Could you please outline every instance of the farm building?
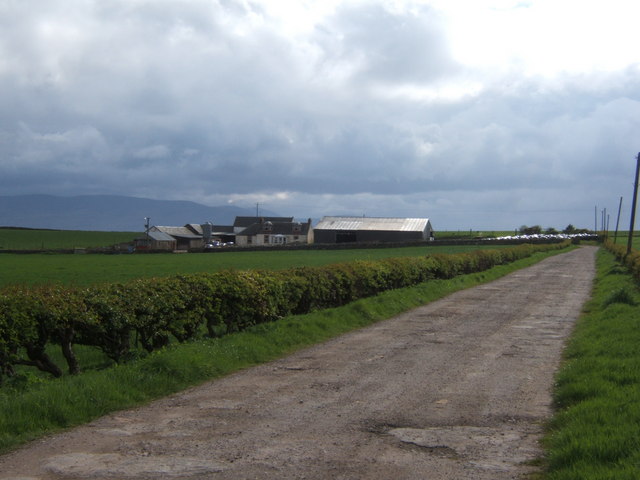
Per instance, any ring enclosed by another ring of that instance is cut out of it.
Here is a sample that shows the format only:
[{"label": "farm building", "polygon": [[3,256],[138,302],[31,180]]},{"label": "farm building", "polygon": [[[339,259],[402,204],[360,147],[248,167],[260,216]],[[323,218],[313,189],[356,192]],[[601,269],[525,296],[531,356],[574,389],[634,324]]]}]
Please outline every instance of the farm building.
[{"label": "farm building", "polygon": [[221,242],[227,244],[231,244],[235,242],[235,236],[234,229],[232,225],[213,225],[212,227],[211,240]]},{"label": "farm building", "polygon": [[314,237],[315,243],[347,243],[351,242],[366,243],[423,241],[433,238],[433,230],[430,220],[426,218],[400,218],[378,217],[348,217],[326,216],[314,227]]},{"label": "farm building", "polygon": [[193,228],[193,224],[188,224],[183,227],[161,226],[155,226],[150,228],[149,232],[162,232],[174,238],[177,243],[176,250],[187,250],[191,248],[200,248],[204,245],[202,230],[199,231]]},{"label": "farm building", "polygon": [[246,229],[262,222],[283,223],[292,223],[295,219],[292,217],[264,217],[240,216],[236,216],[233,226],[233,232],[237,234],[242,232]]},{"label": "farm building", "polygon": [[134,239],[134,245],[136,249],[145,250],[168,250],[172,251],[177,249],[177,242],[175,238],[163,232],[149,230],[148,235]]},{"label": "farm building", "polygon": [[[294,221],[293,217],[281,218],[273,218],[265,217],[263,218],[255,218],[255,222],[244,228],[236,234],[236,244],[240,246],[267,245],[279,245],[309,243],[313,243],[313,230],[311,226],[311,219],[303,223]],[[238,223],[238,218],[248,218],[246,217],[236,217],[236,223]]]},{"label": "farm building", "polygon": [[234,225],[214,225],[210,223],[200,224],[187,224],[182,227],[168,226],[154,226],[150,228],[147,235],[135,239],[135,245],[137,249],[166,250],[181,250],[200,249],[211,243],[247,245],[279,245],[301,243],[311,243],[313,239],[313,232],[310,219],[304,223],[294,221],[293,217],[236,217]]},{"label": "farm building", "polygon": [[212,223],[198,224],[191,223],[182,227],[168,226],[154,226],[150,228],[145,236],[135,239],[135,244],[136,248],[141,249],[164,250],[187,250],[193,248],[202,248],[206,242],[211,240],[213,228]]}]

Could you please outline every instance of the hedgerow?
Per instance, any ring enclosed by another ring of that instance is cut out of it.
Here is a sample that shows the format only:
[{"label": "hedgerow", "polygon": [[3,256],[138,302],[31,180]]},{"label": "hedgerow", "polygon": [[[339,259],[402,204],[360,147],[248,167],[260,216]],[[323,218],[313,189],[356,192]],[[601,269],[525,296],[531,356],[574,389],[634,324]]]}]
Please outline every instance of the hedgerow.
[{"label": "hedgerow", "polygon": [[225,271],[209,274],[180,275],[166,278],[140,279],[128,283],[84,288],[53,286],[32,288],[13,287],[0,290],[0,378],[13,375],[16,365],[27,365],[60,377],[63,371],[47,354],[48,347],[57,345],[62,351],[70,374],[81,371],[73,345],[86,345],[97,347],[114,362],[123,362],[140,349],[152,352],[175,342],[186,342],[202,336],[214,337],[243,330],[250,326],[295,314],[344,305],[357,299],[375,295],[386,290],[414,285],[433,279],[446,279],[462,274],[477,272],[527,257],[538,251],[557,249],[567,247],[566,243],[543,245],[521,245],[508,249],[475,251],[468,253],[385,259],[378,261],[357,261],[320,267],[302,267],[280,271]]},{"label": "hedgerow", "polygon": [[637,281],[640,281],[640,250],[633,249],[627,254],[627,247],[619,244],[615,244],[609,240],[604,242],[605,248],[613,254],[617,260],[628,268],[630,272]]}]

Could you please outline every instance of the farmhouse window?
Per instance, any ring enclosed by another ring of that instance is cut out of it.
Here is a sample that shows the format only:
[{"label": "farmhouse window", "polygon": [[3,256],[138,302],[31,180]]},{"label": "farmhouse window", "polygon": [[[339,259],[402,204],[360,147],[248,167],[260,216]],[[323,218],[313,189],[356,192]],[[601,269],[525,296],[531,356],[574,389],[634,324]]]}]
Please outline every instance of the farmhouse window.
[{"label": "farmhouse window", "polygon": [[267,244],[269,243],[269,235],[264,235],[264,243]]}]

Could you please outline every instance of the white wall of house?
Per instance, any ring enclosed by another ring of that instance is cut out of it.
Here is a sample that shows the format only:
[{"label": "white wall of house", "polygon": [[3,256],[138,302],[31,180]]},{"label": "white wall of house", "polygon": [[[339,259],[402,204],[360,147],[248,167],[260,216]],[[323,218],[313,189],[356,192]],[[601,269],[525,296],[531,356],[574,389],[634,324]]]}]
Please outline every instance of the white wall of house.
[{"label": "white wall of house", "polygon": [[280,234],[260,233],[252,236],[236,235],[236,245],[241,246],[259,246],[276,245],[299,244],[304,244],[309,243],[307,235],[297,234],[299,235],[286,235]]}]

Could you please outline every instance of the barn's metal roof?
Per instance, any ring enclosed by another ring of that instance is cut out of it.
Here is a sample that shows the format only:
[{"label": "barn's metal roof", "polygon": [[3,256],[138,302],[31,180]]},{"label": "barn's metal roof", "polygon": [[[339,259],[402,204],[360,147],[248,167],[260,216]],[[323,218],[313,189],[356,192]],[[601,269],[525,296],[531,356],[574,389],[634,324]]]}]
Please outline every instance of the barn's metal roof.
[{"label": "barn's metal roof", "polygon": [[203,235],[203,228],[201,224],[197,224],[191,223],[184,226],[186,227],[186,228],[192,231],[192,233]]},{"label": "barn's metal roof", "polygon": [[401,218],[379,217],[342,217],[326,216],[315,226],[315,230],[340,230],[361,231],[365,230],[386,231],[413,231],[424,232],[428,225],[430,225],[429,219],[425,218]]},{"label": "barn's metal roof", "polygon": [[162,226],[155,226],[150,229],[150,231],[157,231],[165,233],[174,237],[178,237],[188,239],[201,239],[202,237],[201,235],[193,234],[195,233],[186,227]]},{"label": "barn's metal roof", "polygon": [[149,236],[152,240],[157,241],[175,241],[175,238],[163,232],[157,231],[149,231]]},{"label": "barn's metal roof", "polygon": [[260,217],[240,216],[236,216],[233,227],[239,227],[245,228],[257,223],[269,221],[274,222],[293,222],[293,217]]}]

